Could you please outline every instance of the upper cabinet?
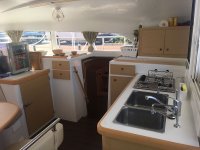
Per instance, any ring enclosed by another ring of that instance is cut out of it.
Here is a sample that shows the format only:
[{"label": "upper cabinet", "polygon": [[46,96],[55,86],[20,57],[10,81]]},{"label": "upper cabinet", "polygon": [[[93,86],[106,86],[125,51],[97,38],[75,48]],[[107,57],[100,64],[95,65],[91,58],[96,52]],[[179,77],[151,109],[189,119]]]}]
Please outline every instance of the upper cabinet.
[{"label": "upper cabinet", "polygon": [[189,37],[189,33],[190,29],[189,26],[179,26],[175,27],[168,27],[164,28],[159,27],[151,28],[141,28],[139,32],[139,56],[146,56],[165,57],[174,57],[185,58],[187,57],[188,49]]}]

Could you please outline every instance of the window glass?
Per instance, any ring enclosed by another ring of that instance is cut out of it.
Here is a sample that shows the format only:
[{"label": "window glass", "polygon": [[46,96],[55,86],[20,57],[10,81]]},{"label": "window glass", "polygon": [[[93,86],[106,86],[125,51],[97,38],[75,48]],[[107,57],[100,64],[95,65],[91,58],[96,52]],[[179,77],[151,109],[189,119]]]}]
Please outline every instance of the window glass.
[{"label": "window glass", "polygon": [[[110,51],[119,51],[121,46],[128,45],[132,45],[132,42],[125,37],[115,33],[99,33],[94,44],[94,46],[95,50]],[[81,32],[56,32],[57,43],[59,47],[65,51],[76,50],[81,50],[83,51],[88,49],[88,44],[86,40],[84,38]]]},{"label": "window glass", "polygon": [[64,50],[65,51],[82,50],[87,50],[88,46],[88,45],[81,32],[56,32],[56,36],[57,44],[59,47],[60,48]]},{"label": "window glass", "polygon": [[196,72],[196,82],[200,90],[200,46],[199,48],[200,43],[200,39],[199,37],[197,48],[198,46],[198,52],[197,59]]},{"label": "window glass", "polygon": [[5,32],[0,32],[0,44],[2,44],[11,42],[10,38],[9,38]]},{"label": "window glass", "polygon": [[[23,32],[21,39],[22,42],[24,42],[28,43],[29,46],[29,50],[32,51],[48,51],[52,49],[50,37],[50,32],[46,32],[42,31],[40,32],[27,31]],[[8,36],[5,32],[0,32],[0,44],[8,43],[11,42],[10,38]]]},{"label": "window glass", "polygon": [[32,51],[48,51],[52,49],[50,32],[46,32],[42,31],[38,32],[28,31],[25,32],[24,31],[21,39],[22,42],[25,42],[29,44],[29,50]]}]

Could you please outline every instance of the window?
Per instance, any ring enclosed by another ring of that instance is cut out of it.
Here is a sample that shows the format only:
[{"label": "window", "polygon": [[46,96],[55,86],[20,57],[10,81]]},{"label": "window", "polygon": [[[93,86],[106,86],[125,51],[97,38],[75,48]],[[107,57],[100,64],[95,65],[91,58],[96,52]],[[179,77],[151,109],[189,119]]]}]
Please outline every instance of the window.
[{"label": "window", "polygon": [[48,51],[52,49],[51,41],[50,32],[46,32],[42,31],[38,32],[26,31],[25,33],[24,31],[21,39],[22,42],[25,42],[29,44],[29,50],[32,51]]},{"label": "window", "polygon": [[79,50],[83,50],[81,51],[87,50],[88,46],[87,42],[84,38],[81,32],[56,32],[56,36],[57,44],[59,47],[60,48],[64,50],[64,52],[68,51]]},{"label": "window", "polygon": [[11,41],[9,37],[8,37],[6,33],[2,32],[0,32],[0,44],[7,43],[9,43]]},{"label": "window", "polygon": [[[40,32],[26,31],[24,32],[23,33],[23,34],[21,38],[21,41],[24,42],[28,43],[29,47],[29,50],[32,51],[47,51],[52,49],[50,37],[50,32],[46,32],[42,31]],[[0,44],[3,44],[11,42],[10,38],[8,36],[5,32],[0,32]]]},{"label": "window", "polygon": [[96,50],[111,51],[119,51],[121,46],[128,45],[132,45],[132,42],[124,36],[118,35],[120,34],[112,33],[99,33],[97,37],[97,39],[95,43]]},{"label": "window", "polygon": [[[94,44],[94,46],[95,50],[108,51],[119,51],[121,46],[128,45],[132,45],[132,42],[128,39],[125,37],[115,33],[99,33]],[[60,46],[58,47],[64,50],[64,51],[77,50],[81,50],[83,51],[88,49],[88,44],[86,40],[84,38],[81,32],[57,32],[56,34],[57,44]]]},{"label": "window", "polygon": [[199,48],[200,42],[200,36],[198,42],[197,47],[198,51],[197,58],[196,68],[196,72],[195,76],[196,82],[198,86],[199,90],[200,88],[200,46]]},{"label": "window", "polygon": [[[88,49],[88,44],[86,40],[84,38],[81,32],[53,32],[51,35],[51,32],[39,31],[38,32],[34,31],[24,31],[22,37],[21,36],[21,41],[29,44],[29,50],[32,51],[45,51],[52,55],[52,47],[57,48],[57,47],[61,48],[65,52],[76,50],[87,51]],[[94,44],[94,48],[95,50],[104,51],[120,51],[120,47],[124,46],[125,45],[132,45],[132,41],[131,41],[124,36],[114,33],[99,33]],[[0,46],[2,42],[3,44],[11,42],[10,38],[9,38],[5,32],[0,32]],[[52,41],[55,41],[53,46]],[[54,35],[56,36],[51,36]]]},{"label": "window", "polygon": [[191,45],[191,49],[190,64],[189,69],[190,75],[195,82],[195,86],[196,84],[198,89],[200,92],[200,17],[199,15],[200,11],[199,7],[200,9],[200,3],[196,1],[195,8],[194,21],[192,37]]}]

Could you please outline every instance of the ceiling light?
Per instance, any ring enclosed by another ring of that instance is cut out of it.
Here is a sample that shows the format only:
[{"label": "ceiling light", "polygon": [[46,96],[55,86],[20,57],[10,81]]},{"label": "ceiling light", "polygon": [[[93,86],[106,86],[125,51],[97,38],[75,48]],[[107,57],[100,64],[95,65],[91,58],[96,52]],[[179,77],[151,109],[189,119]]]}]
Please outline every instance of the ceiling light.
[{"label": "ceiling light", "polygon": [[60,7],[56,7],[53,11],[52,13],[52,17],[59,22],[63,20],[64,19],[64,15]]}]

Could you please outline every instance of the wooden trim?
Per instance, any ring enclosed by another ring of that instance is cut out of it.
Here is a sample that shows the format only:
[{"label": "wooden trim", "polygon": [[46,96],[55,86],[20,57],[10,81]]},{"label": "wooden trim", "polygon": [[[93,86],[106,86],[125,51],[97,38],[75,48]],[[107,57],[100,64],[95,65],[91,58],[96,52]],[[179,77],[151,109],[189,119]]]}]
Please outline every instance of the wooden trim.
[{"label": "wooden trim", "polygon": [[139,63],[154,64],[170,65],[183,66],[185,66],[185,63],[181,62],[177,62],[170,60],[154,60],[140,59],[127,60],[123,59],[125,60],[121,59],[117,58],[118,59],[114,59],[115,61],[124,62]]},{"label": "wooden trim", "polygon": [[18,118],[21,113],[20,114],[20,110],[18,106],[14,104],[7,102],[0,102],[0,119],[1,117],[0,124],[0,132],[4,129],[8,127],[10,125],[11,125],[12,122]]},{"label": "wooden trim", "polygon": [[41,76],[46,75],[49,73],[49,69],[44,69],[46,70],[33,71],[32,70],[30,74],[30,72],[26,72],[23,74],[28,73],[27,75],[17,78],[17,76],[23,75],[21,74],[20,74],[13,76],[1,79],[0,80],[0,84],[16,85],[18,85],[28,81],[32,80]]},{"label": "wooden trim", "polygon": [[138,135],[130,133],[120,131],[111,129],[105,128],[101,126],[101,121],[104,119],[101,119],[97,126],[98,133],[102,135],[103,136],[110,137],[115,139],[122,140],[130,142],[132,142],[140,144],[147,146],[154,147],[160,149],[167,150],[171,149],[182,150],[200,150],[198,149],[200,148],[187,145],[162,140],[149,137]]},{"label": "wooden trim", "polygon": [[151,29],[156,30],[161,30],[161,29],[165,30],[170,29],[170,30],[173,29],[179,29],[190,28],[190,26],[179,26],[165,27],[160,27],[156,26],[154,27],[146,27],[138,29],[140,30],[153,30]]}]

